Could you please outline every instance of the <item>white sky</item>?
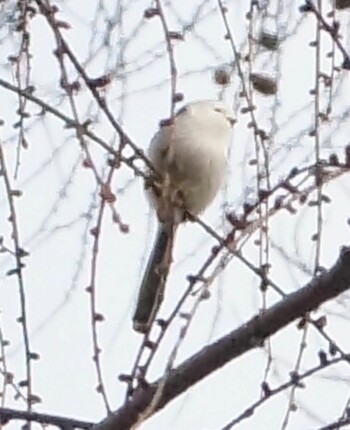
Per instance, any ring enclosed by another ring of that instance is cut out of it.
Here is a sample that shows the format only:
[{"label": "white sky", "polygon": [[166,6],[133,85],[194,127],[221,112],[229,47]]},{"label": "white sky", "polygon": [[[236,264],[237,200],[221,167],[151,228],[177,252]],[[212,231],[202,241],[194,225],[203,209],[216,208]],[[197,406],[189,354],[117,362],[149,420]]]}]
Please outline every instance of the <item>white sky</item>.
[{"label": "white sky", "polygon": [[[58,120],[48,115],[44,119],[35,115],[41,110],[32,104],[28,105],[30,130],[27,135],[29,150],[22,150],[18,181],[14,180],[18,130],[11,127],[16,120],[16,97],[1,89],[0,115],[5,121],[1,136],[13,187],[22,189],[25,195],[16,201],[21,243],[30,253],[24,273],[31,347],[41,358],[33,364],[33,391],[44,400],[35,410],[96,422],[104,416],[103,400],[94,390],[97,380],[92,358],[91,326],[89,296],[85,291],[90,275],[93,238],[89,233],[96,220],[96,185],[91,170],[82,168],[80,147],[71,130],[65,130]],[[143,11],[152,4],[142,0],[101,2],[106,8],[93,28],[97,1],[60,1],[60,18],[69,22],[72,28],[63,33],[81,63],[89,59],[86,69],[92,78],[110,72],[114,78],[105,95],[110,107],[128,134],[139,147],[146,149],[160,119],[168,116],[170,107],[169,66],[159,19],[142,20]],[[116,409],[123,400],[125,387],[116,377],[131,370],[142,338],[131,330],[131,318],[138,286],[155,231],[155,222],[143,193],[143,182],[124,166],[114,176],[113,190],[117,195],[116,209],[131,231],[123,235],[111,220],[111,212],[106,209],[99,251],[96,282],[98,311],[106,318],[98,327],[104,378],[111,406]],[[314,141],[308,135],[313,119],[313,98],[309,93],[315,82],[315,49],[308,46],[315,33],[315,20],[311,16],[302,21],[297,2],[270,2],[271,18],[256,20],[256,35],[261,27],[278,28],[282,37],[288,36],[282,45],[279,56],[265,52],[256,55],[253,69],[279,75],[278,107],[273,99],[255,95],[258,123],[269,131],[273,127],[272,112],[276,108],[275,119],[277,131],[271,144],[271,178],[273,185],[293,167],[307,165],[313,158]],[[217,430],[258,398],[267,360],[266,350],[251,352],[207,378],[145,423],[141,429],[196,430]],[[214,67],[234,62],[232,50],[223,37],[225,32],[216,1],[196,2],[163,2],[170,29],[180,30],[198,15],[192,30],[186,33],[185,42],[174,43],[178,74],[178,90],[184,93],[186,101],[216,98],[219,91],[212,78]],[[201,305],[179,354],[177,363],[256,314],[261,304],[258,279],[234,259],[212,287],[212,298]],[[248,160],[254,157],[253,133],[247,129],[247,117],[239,113],[245,102],[235,97],[240,87],[235,67],[231,85],[225,93],[225,100],[236,109],[238,121],[233,137],[229,176],[220,196],[202,218],[221,233],[229,228],[224,221],[224,211],[232,208],[240,210],[243,200],[255,201],[255,166],[248,166]],[[315,428],[340,416],[348,396],[349,367],[342,364],[306,381],[307,389],[297,391],[296,403],[301,407],[290,419],[289,429]],[[36,94],[71,117],[71,111],[58,86],[58,64],[52,53],[55,46],[51,31],[41,16],[31,22],[31,52],[33,56],[31,79],[36,88]],[[198,225],[186,225],[180,232],[161,316],[167,316],[186,285],[186,275],[197,273],[215,242]],[[297,216],[283,212],[273,218],[270,228],[270,241],[313,271],[314,245],[310,239],[316,228],[316,209],[296,205]],[[0,254],[0,277],[1,329],[11,344],[7,349],[7,366],[19,382],[25,377],[21,330],[16,320],[20,313],[17,278],[4,275],[15,263],[7,254]],[[349,232],[346,221],[349,216],[348,175],[326,186],[323,191],[332,197],[332,204],[325,207],[321,262],[326,268],[334,263],[340,245],[347,243]],[[349,132],[346,112],[350,87],[349,76],[344,72],[336,75],[332,122],[321,127],[321,156],[326,158],[335,150],[342,159]],[[291,326],[272,338],[272,367],[267,380],[272,387],[287,380],[296,360],[302,333]],[[249,419],[235,427],[241,429],[280,429],[288,406],[288,397],[284,393],[267,402]],[[288,293],[308,281],[309,276],[290,263],[272,246],[270,277]],[[347,297],[341,297],[342,302],[327,304],[319,314],[328,313],[327,331],[345,351],[349,351]],[[9,20],[13,2],[9,1],[1,9],[1,78],[16,83],[6,57],[17,53],[18,39]],[[117,137],[85,87],[76,97],[80,118],[94,118],[93,131],[110,142]],[[247,1],[229,1],[228,19],[238,47],[245,41]],[[151,369],[150,380],[161,375],[169,353],[177,339],[182,321],[178,319],[166,337]],[[318,362],[317,351],[326,347],[319,335],[310,327],[301,369],[306,369]],[[110,48],[97,51],[107,25],[104,15],[116,18],[116,3],[123,8],[122,22],[110,35]],[[1,182],[0,201],[0,233],[12,249],[6,196]],[[349,46],[349,11],[340,13],[344,46]],[[254,236],[242,250],[254,264],[258,264],[258,248],[253,246]],[[322,52],[322,70],[330,72],[330,60],[324,55],[331,47],[329,36],[325,34]],[[90,148],[97,166],[104,172],[105,154],[92,143]],[[23,408],[23,402],[14,402],[12,390],[8,387],[7,406]],[[267,300],[271,304],[279,298],[271,292]],[[71,80],[77,76],[70,66]],[[320,104],[326,106],[326,92]],[[326,12],[330,7],[323,1]]]}]

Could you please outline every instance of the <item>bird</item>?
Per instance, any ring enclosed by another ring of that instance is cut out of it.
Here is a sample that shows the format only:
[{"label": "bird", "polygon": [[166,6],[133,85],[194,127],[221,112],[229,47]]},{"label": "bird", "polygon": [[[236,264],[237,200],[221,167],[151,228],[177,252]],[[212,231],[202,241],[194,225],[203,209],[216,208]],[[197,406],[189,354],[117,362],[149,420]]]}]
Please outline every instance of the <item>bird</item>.
[{"label": "bird", "polygon": [[155,241],[141,283],[133,319],[133,329],[137,332],[144,334],[148,333],[163,300],[165,284],[172,260],[172,251],[178,226],[193,216],[198,216],[208,207],[218,192],[225,178],[228,165],[228,151],[232,136],[232,129],[235,121],[232,111],[220,100],[201,100],[192,102],[179,109],[172,119],[163,123],[152,139],[149,148],[148,155],[155,172],[153,186],[146,186],[150,201],[156,212],[159,223]]}]

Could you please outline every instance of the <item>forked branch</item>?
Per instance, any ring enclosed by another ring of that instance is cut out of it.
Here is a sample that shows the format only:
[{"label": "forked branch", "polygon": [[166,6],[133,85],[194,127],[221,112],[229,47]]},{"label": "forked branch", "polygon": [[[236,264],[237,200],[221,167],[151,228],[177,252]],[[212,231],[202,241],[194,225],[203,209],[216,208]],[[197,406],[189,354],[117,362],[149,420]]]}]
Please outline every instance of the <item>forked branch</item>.
[{"label": "forked branch", "polygon": [[[196,354],[185,361],[162,378],[136,392],[132,399],[110,416],[98,424],[94,426],[94,430],[123,430],[131,428],[134,424],[141,421],[143,415],[148,417],[158,411],[195,384],[234,359],[255,348],[261,347],[266,339],[297,319],[303,317],[306,313],[316,309],[323,303],[337,296],[350,288],[350,247],[343,247],[337,261],[333,267],[319,276],[313,278],[309,283],[266,310],[263,314],[256,316],[214,343],[204,348]],[[156,394],[158,403],[151,402]],[[151,414],[148,408],[152,405]]]}]

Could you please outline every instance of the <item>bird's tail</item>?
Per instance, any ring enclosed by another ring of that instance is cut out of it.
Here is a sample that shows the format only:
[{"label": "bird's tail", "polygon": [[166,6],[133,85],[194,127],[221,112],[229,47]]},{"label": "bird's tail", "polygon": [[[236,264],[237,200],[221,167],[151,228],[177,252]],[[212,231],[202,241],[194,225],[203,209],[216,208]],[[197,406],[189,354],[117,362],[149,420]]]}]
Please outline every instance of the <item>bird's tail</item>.
[{"label": "bird's tail", "polygon": [[165,285],[166,280],[172,260],[172,252],[176,228],[175,224],[167,225],[163,224],[159,226],[155,242],[145,270],[139,292],[137,304],[133,319],[133,326],[134,330],[143,333],[147,333],[162,302]]}]

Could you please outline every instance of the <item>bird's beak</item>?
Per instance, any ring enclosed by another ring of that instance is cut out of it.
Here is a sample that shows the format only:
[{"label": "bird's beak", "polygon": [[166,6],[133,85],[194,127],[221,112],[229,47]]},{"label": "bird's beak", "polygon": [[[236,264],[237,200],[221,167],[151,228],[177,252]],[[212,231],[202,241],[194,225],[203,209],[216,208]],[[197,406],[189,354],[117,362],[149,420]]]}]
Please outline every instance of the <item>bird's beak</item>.
[{"label": "bird's beak", "polygon": [[236,122],[236,119],[232,116],[228,116],[227,119],[231,127],[233,127]]}]

